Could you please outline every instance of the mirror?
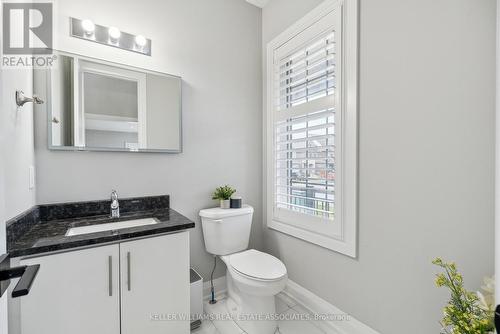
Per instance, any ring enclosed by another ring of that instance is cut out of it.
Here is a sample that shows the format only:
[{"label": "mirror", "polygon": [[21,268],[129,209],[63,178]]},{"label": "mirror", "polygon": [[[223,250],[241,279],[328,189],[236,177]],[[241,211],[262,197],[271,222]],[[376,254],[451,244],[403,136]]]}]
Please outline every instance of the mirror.
[{"label": "mirror", "polygon": [[118,151],[179,153],[182,149],[181,132],[181,78],[167,74],[149,71],[73,54],[58,52],[55,66],[49,69],[37,70],[35,75],[45,75],[47,80],[35,80],[35,91],[43,92],[45,88],[36,86],[45,83],[46,91],[49,129],[49,149],[64,150]]}]

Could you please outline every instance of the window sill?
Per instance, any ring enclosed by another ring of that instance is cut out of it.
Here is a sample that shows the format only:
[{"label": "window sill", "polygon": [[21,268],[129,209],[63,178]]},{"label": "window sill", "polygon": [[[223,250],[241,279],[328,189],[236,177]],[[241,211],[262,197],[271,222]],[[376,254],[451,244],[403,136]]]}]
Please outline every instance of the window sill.
[{"label": "window sill", "polygon": [[316,233],[309,231],[284,223],[274,220],[270,220],[267,224],[269,228],[305,241],[322,247],[348,256],[354,258],[357,256],[355,243],[351,243],[332,237]]}]

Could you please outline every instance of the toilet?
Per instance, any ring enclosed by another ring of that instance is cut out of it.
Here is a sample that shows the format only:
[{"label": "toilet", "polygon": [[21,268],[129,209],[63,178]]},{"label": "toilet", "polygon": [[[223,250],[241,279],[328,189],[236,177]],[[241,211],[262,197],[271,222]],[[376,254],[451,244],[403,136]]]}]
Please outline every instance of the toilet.
[{"label": "toilet", "polygon": [[238,209],[228,209],[214,208],[201,210],[199,214],[201,218],[206,250],[210,253],[219,256],[226,265],[227,299],[227,311],[241,328],[248,334],[274,334],[277,328],[275,300],[275,295],[284,289],[288,279],[286,267],[280,260],[273,256],[253,249],[248,249],[252,220],[254,209],[250,206],[246,205]]}]

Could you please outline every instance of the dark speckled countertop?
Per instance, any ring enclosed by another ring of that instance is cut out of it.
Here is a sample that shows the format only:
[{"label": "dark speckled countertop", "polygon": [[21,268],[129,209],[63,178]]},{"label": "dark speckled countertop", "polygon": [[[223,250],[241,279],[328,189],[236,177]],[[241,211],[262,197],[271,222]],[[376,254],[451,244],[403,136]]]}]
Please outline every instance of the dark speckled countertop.
[{"label": "dark speckled countertop", "polygon": [[[169,208],[169,201],[167,196],[166,205],[155,205],[151,203],[142,206],[141,198],[128,199],[124,200],[135,204],[122,211],[120,218],[110,218],[109,213],[97,210],[81,212],[86,203],[94,204],[103,202],[102,210],[107,211],[106,207],[107,201],[86,202],[63,204],[57,204],[59,211],[55,211],[49,206],[33,208],[38,212],[27,212],[7,223],[8,245],[8,251],[11,258],[74,248],[118,241],[178,231],[192,228],[196,225],[190,220],[174,210]],[[155,218],[159,222],[154,224],[72,236],[65,236],[70,228],[138,219],[143,218]],[[69,208],[78,207],[79,213],[66,209]],[[151,201],[152,196],[144,199]],[[60,210],[62,205],[66,211]]]}]

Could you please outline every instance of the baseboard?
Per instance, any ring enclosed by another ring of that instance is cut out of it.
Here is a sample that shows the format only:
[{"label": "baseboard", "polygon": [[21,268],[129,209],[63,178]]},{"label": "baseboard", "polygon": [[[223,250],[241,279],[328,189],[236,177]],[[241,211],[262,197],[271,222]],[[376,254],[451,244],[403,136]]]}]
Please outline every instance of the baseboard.
[{"label": "baseboard", "polygon": [[[214,287],[215,293],[215,297],[217,298],[222,295],[226,293],[226,278],[227,277],[223,276],[213,280]],[[207,281],[203,283],[203,300],[207,300],[211,298],[211,286],[210,281]]]},{"label": "baseboard", "polygon": [[317,321],[323,326],[333,329],[335,333],[344,334],[381,334],[369,327],[353,317],[347,314],[335,306],[326,301],[303,287],[289,279],[283,293],[307,309],[313,314],[324,315],[339,315],[341,319],[330,321]]}]

